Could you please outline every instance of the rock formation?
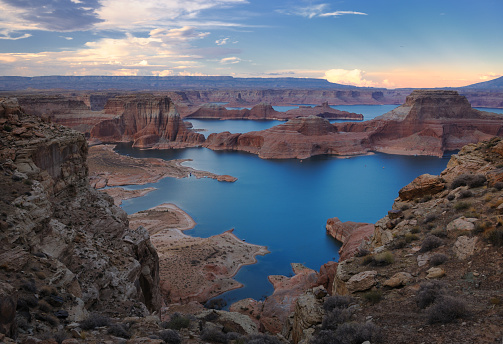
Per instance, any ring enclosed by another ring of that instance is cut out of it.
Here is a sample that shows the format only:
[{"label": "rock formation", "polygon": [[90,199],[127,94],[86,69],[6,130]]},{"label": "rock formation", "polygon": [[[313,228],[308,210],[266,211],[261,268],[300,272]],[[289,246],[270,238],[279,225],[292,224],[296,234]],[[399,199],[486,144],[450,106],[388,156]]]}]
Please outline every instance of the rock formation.
[{"label": "rock formation", "polygon": [[[490,343],[501,339],[503,322],[500,316],[500,296],[494,298],[503,280],[500,270],[503,259],[500,254],[503,243],[502,217],[503,213],[503,140],[499,138],[465,146],[457,155],[453,155],[446,169],[438,176],[422,175],[400,190],[399,196],[386,216],[375,224],[372,238],[363,245],[365,253],[339,261],[334,279],[328,291],[337,296],[325,298],[324,302],[317,302],[311,290],[299,297],[287,331],[282,332],[295,343],[340,338],[339,327],[357,329],[367,337],[358,340],[376,342],[378,337],[382,343],[392,342],[423,343],[426,337],[431,342],[465,342]],[[328,220],[329,230],[341,233],[356,224]]]},{"label": "rock formation", "polygon": [[[2,211],[0,215],[0,307],[3,313],[5,305],[17,303],[17,323],[23,323],[23,333],[34,327],[43,332],[58,324],[60,320],[81,321],[91,312],[104,312],[112,316],[146,315],[161,308],[161,301],[159,285],[159,263],[157,254],[144,228],[129,229],[126,213],[114,205],[110,197],[90,187],[87,178],[87,144],[83,135],[74,131],[23,113],[15,99],[0,99],[0,178]],[[2,333],[14,338],[18,332],[15,324],[4,324],[2,319]],[[8,319],[13,311],[7,307]]]},{"label": "rock formation", "polygon": [[262,103],[254,106],[250,109],[232,110],[227,110],[223,105],[207,104],[202,106],[184,118],[215,119],[242,119],[265,120],[285,120],[300,117],[316,116],[328,119],[353,120],[363,120],[363,115],[334,109],[328,105],[328,102],[324,102],[321,106],[301,106],[296,109],[292,109],[285,112],[276,111],[270,104]]},{"label": "rock formation", "polygon": [[286,123],[266,130],[241,134],[233,134],[226,132],[215,134],[210,134],[203,146],[216,150],[235,150],[244,151],[256,154],[265,159],[279,159],[294,158],[303,159],[312,156],[325,154],[344,155],[365,154],[368,150],[368,146],[363,142],[365,135],[352,135],[350,139],[346,138],[348,134],[337,132],[336,127],[327,120],[316,116],[291,119]]},{"label": "rock formation", "polygon": [[114,119],[106,120],[95,125],[91,131],[91,138],[105,142],[133,142],[133,147],[146,148],[179,148],[200,145],[204,140],[204,135],[192,131],[187,129],[174,105],[169,98],[144,95],[139,95],[135,96],[121,96],[110,99],[107,104],[104,113],[117,115]]},{"label": "rock formation", "polygon": [[374,224],[360,223],[350,221],[344,222],[340,221],[337,217],[327,220],[326,229],[327,233],[337,240],[343,243],[339,251],[339,258],[341,261],[353,256],[358,252],[359,248],[364,246],[366,242],[370,239],[374,232]]},{"label": "rock formation", "polygon": [[466,144],[503,135],[503,125],[502,116],[472,109],[466,98],[453,91],[431,91],[419,90],[412,93],[403,105],[381,116],[369,121],[331,124],[327,121],[317,117],[295,118],[286,123],[266,130],[241,134],[231,134],[227,132],[210,135],[205,143],[206,147],[217,150],[239,150],[257,154],[262,158],[295,158],[302,159],[321,154],[342,155],[354,155],[363,154],[373,151],[395,154],[410,155],[425,155],[442,156],[445,151],[459,149]]}]

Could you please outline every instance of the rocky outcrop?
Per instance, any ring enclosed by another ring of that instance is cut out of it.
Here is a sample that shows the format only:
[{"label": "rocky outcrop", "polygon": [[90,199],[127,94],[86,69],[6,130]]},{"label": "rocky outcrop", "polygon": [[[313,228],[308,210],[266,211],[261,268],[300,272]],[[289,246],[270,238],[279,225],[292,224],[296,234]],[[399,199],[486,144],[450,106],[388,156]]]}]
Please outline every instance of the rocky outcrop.
[{"label": "rocky outcrop", "polygon": [[409,95],[403,105],[373,120],[362,123],[336,124],[337,130],[355,133],[367,132],[369,144],[372,150],[386,153],[412,155],[425,155],[442,156],[444,151],[459,149],[469,143],[473,143],[503,134],[503,127],[501,116],[472,109],[467,99],[454,91],[442,91],[416,90]]},{"label": "rocky outcrop", "polygon": [[[104,312],[114,316],[145,315],[152,311],[159,311],[161,304],[159,285],[159,261],[145,228],[129,229],[126,213],[114,205],[111,198],[90,187],[87,178],[87,144],[83,135],[72,130],[24,114],[14,99],[1,99],[0,104],[0,174],[2,213],[0,217],[0,279],[19,291],[18,300],[25,300],[18,316],[25,317],[24,330],[34,325],[32,315],[44,324],[38,326],[43,330],[58,323],[57,316],[72,321],[81,321],[90,312]],[[50,304],[43,309],[32,308],[42,301]]]},{"label": "rocky outcrop", "polygon": [[336,217],[327,220],[326,229],[327,233],[334,238],[343,243],[339,251],[339,258],[341,261],[353,256],[357,253],[359,249],[365,245],[371,238],[374,232],[374,224],[351,222],[353,221],[342,222]]},{"label": "rocky outcrop", "polygon": [[365,135],[355,134],[349,140],[346,133],[339,132],[328,120],[315,116],[292,119],[285,123],[266,130],[241,134],[233,134],[226,132],[215,134],[210,134],[206,141],[204,146],[214,150],[237,150],[253,153],[264,159],[281,159],[292,158],[303,159],[311,156],[324,154],[345,155],[365,154],[369,148],[364,139]]},{"label": "rocky outcrop", "polygon": [[207,104],[203,105],[194,112],[184,118],[213,119],[242,119],[265,120],[286,120],[298,117],[316,116],[328,119],[353,120],[363,120],[363,115],[335,109],[329,106],[327,101],[320,106],[300,106],[296,109],[292,109],[285,112],[276,111],[270,104],[262,103],[254,106],[250,109],[232,110],[227,110],[223,105]]},{"label": "rocky outcrop", "polygon": [[117,115],[114,119],[106,120],[95,125],[91,131],[91,138],[105,142],[133,142],[133,147],[146,148],[179,148],[200,145],[204,140],[204,135],[194,132],[186,127],[174,105],[169,98],[144,95],[136,96],[120,96],[109,100],[104,113]]},{"label": "rocky outcrop", "polygon": [[386,114],[369,121],[331,124],[327,121],[313,116],[293,119],[284,124],[262,131],[243,134],[231,134],[227,132],[210,135],[205,143],[206,147],[217,150],[238,150],[257,154],[262,158],[294,158],[303,159],[311,156],[324,154],[337,155],[357,155],[375,151],[393,154],[442,156],[445,151],[459,149],[464,145],[497,136],[503,135],[503,123],[501,116],[472,109],[466,98],[453,91],[434,91],[418,90],[408,96],[404,104]]}]

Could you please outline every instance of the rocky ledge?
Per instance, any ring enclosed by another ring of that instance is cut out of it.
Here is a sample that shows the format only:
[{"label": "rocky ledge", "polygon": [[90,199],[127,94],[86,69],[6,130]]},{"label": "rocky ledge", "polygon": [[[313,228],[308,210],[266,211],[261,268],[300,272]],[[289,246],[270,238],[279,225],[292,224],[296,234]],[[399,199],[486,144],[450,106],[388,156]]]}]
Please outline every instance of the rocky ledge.
[{"label": "rocky ledge", "polygon": [[159,286],[159,259],[145,228],[129,229],[126,213],[114,205],[112,199],[91,187],[87,178],[87,144],[83,135],[71,130],[25,114],[14,99],[0,99],[0,182],[1,188],[0,243],[0,307],[3,316],[0,325],[0,335],[12,338],[25,338],[29,334],[52,332],[60,326],[84,320],[94,311],[113,316],[145,316],[160,310],[162,301]]}]

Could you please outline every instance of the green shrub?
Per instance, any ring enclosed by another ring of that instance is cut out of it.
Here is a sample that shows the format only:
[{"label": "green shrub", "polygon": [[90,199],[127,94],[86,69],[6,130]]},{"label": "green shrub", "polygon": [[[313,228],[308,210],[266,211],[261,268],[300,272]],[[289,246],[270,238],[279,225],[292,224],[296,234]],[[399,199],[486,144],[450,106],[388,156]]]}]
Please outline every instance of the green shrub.
[{"label": "green shrub", "polygon": [[444,238],[447,237],[447,232],[444,228],[438,227],[431,231],[430,230],[430,234],[440,238]]},{"label": "green shrub", "polygon": [[445,293],[445,285],[438,281],[434,281],[430,282],[422,283],[418,292],[415,299],[417,305],[420,309],[424,309],[435,302],[435,300]]},{"label": "green shrub", "polygon": [[255,335],[250,335],[246,337],[244,342],[247,344],[281,344],[282,342],[276,337],[271,335],[265,334],[253,334]]},{"label": "green shrub", "polygon": [[442,264],[448,260],[448,258],[446,255],[442,254],[434,254],[430,259],[430,265],[435,266],[441,265]]},{"label": "green shrub", "polygon": [[181,338],[178,332],[174,330],[170,329],[166,329],[168,330],[164,330],[159,333],[159,336],[165,343],[170,344],[180,344],[181,342]]},{"label": "green shrub", "polygon": [[470,188],[474,188],[482,186],[486,183],[487,179],[484,175],[475,175],[463,174],[454,179],[450,186],[451,189],[455,189],[458,187],[463,186],[467,186]]},{"label": "green shrub", "polygon": [[418,251],[422,253],[426,252],[431,251],[431,250],[440,246],[443,244],[443,240],[433,235],[428,235],[423,241],[420,250]]},{"label": "green shrub", "polygon": [[461,202],[457,202],[454,206],[454,209],[458,211],[465,210],[469,208],[470,208],[471,204],[467,202],[465,202],[459,201]]},{"label": "green shrub", "polygon": [[116,337],[118,337],[126,339],[130,339],[131,337],[130,332],[129,334],[128,330],[124,324],[114,324],[108,328],[107,333]]},{"label": "green shrub", "polygon": [[379,327],[370,322],[364,323],[349,322],[342,324],[335,330],[323,330],[318,332],[314,337],[311,343],[314,344],[360,344],[366,341],[369,341],[373,344],[382,342],[382,335]]},{"label": "green shrub", "polygon": [[495,246],[503,246],[503,229],[500,228],[492,230],[488,235],[487,238],[489,242],[490,243]]},{"label": "green shrub", "polygon": [[469,198],[473,196],[473,193],[469,190],[464,190],[460,192],[459,197],[459,198],[463,199],[464,198]]},{"label": "green shrub", "polygon": [[419,236],[415,234],[410,233],[406,233],[404,238],[407,243],[409,243],[413,241],[419,240]]},{"label": "green shrub", "polygon": [[324,300],[323,307],[326,312],[330,312],[334,309],[343,309],[348,308],[351,303],[355,301],[349,296],[334,295],[332,296],[326,297]]},{"label": "green shrub", "polygon": [[169,321],[164,324],[165,329],[179,330],[182,328],[188,328],[190,324],[190,318],[183,316],[182,315],[178,313],[174,313],[171,317]]},{"label": "green shrub", "polygon": [[80,327],[84,330],[92,330],[98,327],[102,327],[111,325],[111,320],[106,316],[102,315],[98,313],[91,313],[88,317],[81,322],[80,323]]},{"label": "green shrub", "polygon": [[428,323],[432,324],[437,323],[442,323],[442,324],[451,322],[456,319],[464,317],[468,314],[467,307],[464,301],[460,299],[449,296],[441,296],[428,310],[427,314],[428,316]]},{"label": "green shrub", "polygon": [[225,334],[221,331],[217,329],[213,328],[207,328],[202,331],[201,335],[201,339],[205,341],[209,341],[209,342],[226,344],[227,342],[227,338]]},{"label": "green shrub", "polygon": [[372,304],[375,304],[381,301],[383,296],[382,297],[382,292],[377,290],[373,290],[366,292],[363,294],[363,298],[368,302]]},{"label": "green shrub", "polygon": [[384,251],[386,252],[379,253],[373,256],[373,260],[372,265],[379,266],[383,266],[391,264],[394,262],[394,258],[393,254],[389,251]]},{"label": "green shrub", "polygon": [[323,317],[321,329],[325,330],[334,330],[342,324],[350,320],[353,313],[348,309],[335,308],[330,312]]}]

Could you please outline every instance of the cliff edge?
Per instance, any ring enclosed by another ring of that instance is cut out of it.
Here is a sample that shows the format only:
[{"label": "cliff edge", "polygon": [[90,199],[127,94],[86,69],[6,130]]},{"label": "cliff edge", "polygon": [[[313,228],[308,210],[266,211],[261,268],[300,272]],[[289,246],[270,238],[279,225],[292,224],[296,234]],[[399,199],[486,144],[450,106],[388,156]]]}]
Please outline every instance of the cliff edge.
[{"label": "cliff edge", "polygon": [[127,214],[115,205],[110,197],[90,187],[87,177],[87,144],[83,135],[67,128],[44,121],[37,117],[25,115],[15,99],[0,99],[0,182],[1,186],[0,243],[0,307],[2,311],[2,320],[0,324],[0,335],[15,338],[37,333],[52,332],[61,324],[82,321],[92,313],[97,312],[116,317],[135,316],[145,316],[160,309],[162,302],[159,287],[159,259],[146,230],[141,227],[135,230],[128,228]]}]

